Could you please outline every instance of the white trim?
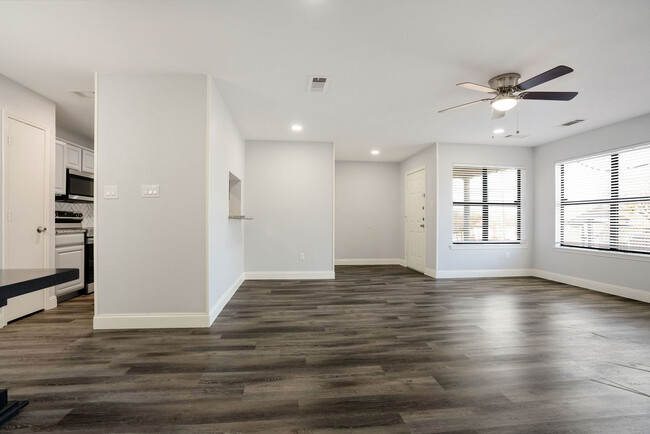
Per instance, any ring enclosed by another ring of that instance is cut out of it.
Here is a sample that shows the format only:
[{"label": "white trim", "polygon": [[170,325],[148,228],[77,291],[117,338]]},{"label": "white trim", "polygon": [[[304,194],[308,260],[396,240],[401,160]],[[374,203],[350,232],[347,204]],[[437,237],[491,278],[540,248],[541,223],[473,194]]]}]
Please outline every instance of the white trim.
[{"label": "white trim", "polygon": [[258,272],[245,272],[245,280],[312,280],[334,279],[336,274],[332,271],[305,271],[307,272],[299,271],[262,271]]},{"label": "white trim", "polygon": [[437,275],[437,271],[435,269],[429,268],[425,268],[424,274],[435,279]]},{"label": "white trim", "polygon": [[224,293],[210,310],[209,317],[209,326],[213,325],[212,324],[239,288],[244,281],[244,273],[242,273],[228,290]]},{"label": "white trim", "polygon": [[6,305],[0,308],[0,328],[2,328],[6,326],[7,324],[6,309]]},{"label": "white trim", "polygon": [[335,148],[335,144],[336,143],[332,142],[332,268],[331,272],[335,273],[336,259],[336,219],[336,165]]},{"label": "white trim", "polygon": [[405,260],[397,258],[361,258],[357,259],[335,259],[335,265],[396,265],[405,266]]},{"label": "white trim", "polygon": [[448,278],[452,279],[455,278],[472,278],[495,277],[516,277],[531,276],[531,269],[479,269],[475,270],[436,270],[435,274],[437,279]]},{"label": "white trim", "polygon": [[556,161],[555,166],[574,162],[582,160],[588,158],[594,158],[613,154],[622,152],[629,151],[650,146],[650,142],[646,141],[630,145],[626,145],[622,147],[613,148],[595,153],[577,156],[569,159]]},{"label": "white trim", "polygon": [[639,254],[631,252],[605,251],[576,247],[558,246],[556,245],[553,250],[560,253],[564,253],[585,255],[605,257],[611,259],[628,260],[632,260],[646,262],[650,262],[650,255],[644,254]]},{"label": "white trim", "polygon": [[[205,283],[205,303],[209,316],[209,325],[211,325],[223,307],[223,305],[213,317],[213,309],[210,308],[210,294],[211,290],[210,279],[210,274],[211,270],[210,263],[211,254],[210,249],[210,240],[211,232],[210,228],[211,216],[211,192],[210,183],[211,179],[210,164],[210,149],[211,145],[210,140],[210,123],[212,115],[211,111],[212,101],[212,79],[210,75],[206,75],[206,93],[205,134],[205,186],[204,203],[206,204],[205,211],[205,240],[204,249],[205,267],[204,271]],[[223,297],[222,295],[215,306],[217,308]],[[231,290],[229,289],[224,296]]]},{"label": "white trim", "polygon": [[638,289],[620,286],[561,274],[537,269],[531,269],[531,275],[537,277],[562,283],[600,292],[649,303],[650,303],[650,291],[646,291]]},{"label": "white trim", "polygon": [[55,294],[55,287],[51,287],[46,289],[46,295],[48,292],[50,293],[49,297],[46,296],[46,301],[44,309],[49,310],[57,307],[58,300]]},{"label": "white trim", "polygon": [[409,176],[409,175],[413,174],[422,170],[426,170],[426,165],[422,165],[422,166],[417,167],[410,170],[406,172],[405,176]]},{"label": "white trim", "polygon": [[103,314],[94,316],[93,325],[93,329],[134,329],[157,328],[204,328],[209,326],[209,315],[206,313],[142,313],[140,314]]},{"label": "white trim", "polygon": [[[409,255],[408,246],[408,176],[412,175],[423,170],[425,179],[424,182],[424,196],[425,200],[424,209],[424,222],[425,220],[424,235],[425,239],[424,244],[424,252],[423,265],[426,269],[427,257],[427,228],[429,224],[428,218],[427,205],[429,198],[427,171],[426,163],[425,165],[411,169],[410,171],[407,171],[404,177],[404,254],[405,252],[404,266],[419,272],[424,273],[424,271],[408,265],[408,253]],[[437,221],[434,225],[434,229],[437,234]]]},{"label": "white trim", "polygon": [[529,246],[525,243],[516,243],[508,244],[504,243],[500,244],[494,243],[491,244],[487,243],[470,243],[466,244],[460,243],[453,243],[449,245],[449,250],[490,250],[494,249],[498,250],[519,249],[525,249]]}]

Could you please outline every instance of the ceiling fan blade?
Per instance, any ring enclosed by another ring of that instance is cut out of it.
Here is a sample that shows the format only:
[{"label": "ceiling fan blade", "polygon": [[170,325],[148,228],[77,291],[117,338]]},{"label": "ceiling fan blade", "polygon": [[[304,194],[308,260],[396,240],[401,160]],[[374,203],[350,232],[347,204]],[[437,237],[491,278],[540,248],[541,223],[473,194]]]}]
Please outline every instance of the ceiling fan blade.
[{"label": "ceiling fan blade", "polygon": [[486,98],[467,103],[456,106],[441,110],[437,113],[441,113],[449,111],[472,105],[485,101],[489,101],[492,99]]},{"label": "ceiling fan blade", "polygon": [[457,86],[472,90],[489,93],[494,93],[498,92],[496,90],[489,87],[469,82],[465,82],[461,83],[458,83]]},{"label": "ceiling fan blade", "polygon": [[505,111],[501,111],[493,109],[492,110],[492,119],[494,120],[499,119],[505,117],[506,113]]},{"label": "ceiling fan blade", "polygon": [[536,100],[545,100],[564,101],[568,101],[573,99],[579,92],[525,92],[527,93],[520,94],[519,98],[523,99]]},{"label": "ceiling fan blade", "polygon": [[526,90],[562,76],[567,74],[573,71],[573,69],[564,65],[560,65],[556,67],[549,70],[518,84],[516,87],[519,90]]}]

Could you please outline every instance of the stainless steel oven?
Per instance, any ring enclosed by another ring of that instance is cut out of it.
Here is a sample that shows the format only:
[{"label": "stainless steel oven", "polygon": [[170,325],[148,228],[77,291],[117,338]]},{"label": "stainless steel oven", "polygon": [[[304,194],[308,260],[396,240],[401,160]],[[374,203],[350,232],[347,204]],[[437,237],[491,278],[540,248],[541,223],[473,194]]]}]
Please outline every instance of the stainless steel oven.
[{"label": "stainless steel oven", "polygon": [[91,174],[70,169],[67,169],[66,184],[66,194],[68,200],[92,202],[94,201],[94,176]]}]

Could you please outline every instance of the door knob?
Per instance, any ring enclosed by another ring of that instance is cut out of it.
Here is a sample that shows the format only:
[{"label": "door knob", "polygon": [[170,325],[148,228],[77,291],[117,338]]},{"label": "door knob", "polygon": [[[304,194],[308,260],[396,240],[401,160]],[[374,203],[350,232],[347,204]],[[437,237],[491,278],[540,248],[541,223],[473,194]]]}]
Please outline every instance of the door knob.
[{"label": "door knob", "polygon": [[40,226],[37,228],[37,232],[40,233],[44,232],[48,229],[45,227]]}]

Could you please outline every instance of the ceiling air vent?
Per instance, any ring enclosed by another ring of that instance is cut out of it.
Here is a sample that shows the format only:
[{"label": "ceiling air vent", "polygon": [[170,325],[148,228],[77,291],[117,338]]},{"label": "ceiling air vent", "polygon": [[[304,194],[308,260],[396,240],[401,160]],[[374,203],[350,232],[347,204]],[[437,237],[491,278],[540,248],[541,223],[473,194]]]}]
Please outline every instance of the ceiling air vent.
[{"label": "ceiling air vent", "polygon": [[309,76],[308,87],[308,92],[315,93],[324,93],[326,90],[329,83],[329,78],[324,76]]},{"label": "ceiling air vent", "polygon": [[577,120],[570,121],[565,123],[559,126],[567,127],[584,121],[584,119],[575,119]]}]

